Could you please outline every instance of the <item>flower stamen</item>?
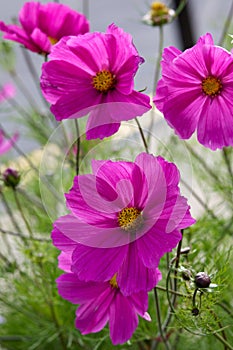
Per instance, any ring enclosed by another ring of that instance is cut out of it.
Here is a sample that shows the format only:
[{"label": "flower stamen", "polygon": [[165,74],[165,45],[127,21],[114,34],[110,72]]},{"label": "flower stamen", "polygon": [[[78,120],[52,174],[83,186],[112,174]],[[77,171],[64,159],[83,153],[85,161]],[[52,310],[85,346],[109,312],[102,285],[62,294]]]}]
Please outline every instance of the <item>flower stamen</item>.
[{"label": "flower stamen", "polygon": [[110,71],[106,70],[102,70],[95,75],[92,80],[92,83],[95,89],[100,92],[105,93],[115,87],[116,81],[115,75],[113,75]]},{"label": "flower stamen", "polygon": [[141,213],[141,211],[134,207],[125,207],[118,215],[118,223],[121,228],[126,231],[129,232],[133,233],[137,231],[141,226],[143,221]]},{"label": "flower stamen", "polygon": [[48,36],[49,42],[50,40],[51,45],[55,45],[58,41],[58,39]]},{"label": "flower stamen", "polygon": [[116,272],[109,282],[111,286],[111,287],[116,289],[119,288],[117,283],[116,276],[117,278],[117,274]]},{"label": "flower stamen", "polygon": [[202,90],[207,96],[211,96],[213,97],[217,95],[221,92],[222,88],[222,84],[220,80],[220,79],[217,78],[213,76],[208,76],[208,77],[202,80]]}]

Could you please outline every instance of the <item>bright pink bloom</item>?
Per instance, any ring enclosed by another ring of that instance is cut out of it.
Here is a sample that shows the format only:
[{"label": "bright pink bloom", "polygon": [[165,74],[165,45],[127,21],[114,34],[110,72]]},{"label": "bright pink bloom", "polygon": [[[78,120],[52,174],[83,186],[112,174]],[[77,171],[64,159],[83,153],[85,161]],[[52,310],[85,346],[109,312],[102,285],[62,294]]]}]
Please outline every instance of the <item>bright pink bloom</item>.
[{"label": "bright pink bloom", "polygon": [[61,120],[71,118],[79,118],[91,112],[87,124],[87,138],[89,139],[106,137],[112,135],[119,129],[121,121],[129,120],[146,112],[151,108],[149,96],[133,90],[134,86],[134,77],[139,66],[144,60],[139,56],[137,51],[132,42],[132,37],[113,24],[108,27],[107,33],[88,33],[82,36],[64,38],[53,48],[49,57],[50,61],[43,64],[42,70],[41,85],[42,91],[45,97],[52,105],[51,110],[57,120]]},{"label": "bright pink bloom", "polygon": [[38,2],[26,2],[20,11],[19,16],[19,21],[22,26],[14,25],[7,25],[3,22],[0,22],[0,30],[4,32],[4,38],[15,41],[23,45],[28,49],[34,52],[46,54],[50,53],[52,45],[59,41],[63,36],[83,34],[89,31],[89,24],[85,16],[73,10],[66,5],[50,2],[52,3],[42,4]]},{"label": "bright pink bloom", "polygon": [[165,48],[163,53],[162,68],[162,78],[158,83],[154,102],[156,106],[163,114],[168,123],[182,139],[189,139],[196,129],[199,142],[205,146],[213,150],[227,146],[233,146],[233,104],[232,100],[233,90],[233,55],[221,47],[215,46],[211,34],[207,34],[201,37],[195,46],[183,52],[173,47]]},{"label": "bright pink bloom", "polygon": [[6,84],[1,88],[0,93],[0,103],[6,100],[14,97],[15,95],[15,89],[14,85],[13,85],[9,83]]},{"label": "bright pink bloom", "polygon": [[19,135],[17,134],[19,133],[15,133],[12,138],[8,139],[5,137],[4,133],[0,128],[0,155],[1,155],[9,151],[13,146],[13,145],[17,140]]},{"label": "bright pink bloom", "polygon": [[195,220],[190,216],[189,207],[185,198],[180,195],[179,185],[179,173],[175,165],[167,162],[163,158],[143,153],[137,156],[135,162],[92,161],[93,174],[75,176],[73,187],[66,196],[67,205],[72,214],[61,217],[55,222],[52,237],[54,245],[63,252],[71,251],[72,259],[71,269],[81,280],[90,281],[109,281],[117,272],[117,283],[124,295],[151,290],[158,282],[158,276],[156,272],[161,257],[175,247],[181,238],[180,230],[193,224]]},{"label": "bright pink bloom", "polygon": [[[107,322],[109,323],[110,335],[112,341],[114,345],[123,343],[130,339],[138,324],[138,315],[150,322],[150,317],[147,312],[148,306],[148,296],[146,292],[135,293],[129,296],[124,296],[116,282],[116,275],[110,281],[104,282],[86,282],[82,281],[73,273],[69,271],[70,261],[69,255],[63,255],[63,261],[66,260],[65,269],[68,273],[62,275],[57,279],[58,291],[63,298],[74,304],[80,304],[76,312],[76,320],[75,324],[82,334],[94,333],[98,332],[106,326]],[[161,280],[161,272],[157,269],[158,280]]]}]

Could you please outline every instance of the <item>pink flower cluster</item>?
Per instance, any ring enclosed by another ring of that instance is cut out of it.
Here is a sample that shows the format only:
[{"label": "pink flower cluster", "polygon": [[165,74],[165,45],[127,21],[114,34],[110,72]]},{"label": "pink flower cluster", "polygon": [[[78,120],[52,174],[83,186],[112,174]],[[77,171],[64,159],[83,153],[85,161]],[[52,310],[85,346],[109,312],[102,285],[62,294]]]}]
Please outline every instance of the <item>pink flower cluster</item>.
[{"label": "pink flower cluster", "polygon": [[179,173],[175,165],[159,157],[143,153],[138,155],[135,162],[92,161],[93,174],[75,176],[73,187],[66,196],[67,204],[71,214],[58,218],[54,223],[54,228],[52,234],[53,243],[61,252],[59,259],[59,267],[68,272],[57,279],[59,294],[71,302],[80,304],[76,314],[76,325],[83,334],[100,331],[109,321],[110,333],[113,344],[125,343],[131,337],[138,323],[138,315],[150,320],[147,313],[148,301],[147,293],[157,285],[161,278],[161,274],[158,268],[160,260],[164,254],[174,249],[181,238],[181,230],[193,224],[195,220],[191,217],[186,199],[180,195],[179,185]]},{"label": "pink flower cluster", "polygon": [[83,34],[89,31],[89,24],[85,16],[73,10],[66,5],[50,2],[52,3],[43,4],[31,1],[33,2],[26,2],[20,11],[19,16],[19,21],[21,25],[14,25],[16,24],[7,25],[1,21],[0,24],[0,30],[4,32],[4,38],[15,41],[21,44],[26,48],[34,52],[42,54],[47,54],[51,52],[51,47],[63,37],[63,36]]},{"label": "pink flower cluster", "polygon": [[[130,339],[138,324],[138,315],[149,321],[148,306],[148,294],[162,278],[159,268],[161,258],[176,247],[182,236],[181,231],[194,223],[186,199],[181,196],[179,186],[180,177],[177,167],[161,157],[140,153],[133,162],[102,160],[92,162],[92,174],[75,176],[72,189],[66,195],[66,203],[70,213],[55,220],[52,234],[53,244],[62,252],[59,256],[59,266],[65,273],[57,279],[59,295],[71,302],[79,305],[76,312],[76,327],[84,334],[100,331],[108,323],[113,344],[121,344]],[[109,25],[105,33],[99,32],[89,33],[89,24],[85,17],[64,5],[53,3],[43,4],[28,1],[23,7],[19,16],[21,26],[0,24],[0,28],[5,34],[5,38],[19,42],[31,51],[49,55],[49,61],[43,64],[41,79],[42,94],[51,105],[51,111],[58,121],[88,116],[86,131],[87,139],[102,138],[110,136],[117,132],[122,121],[126,121],[142,115],[151,109],[149,96],[134,89],[134,77],[139,67],[144,61],[133,44],[132,37],[114,24]],[[231,53],[215,45],[210,34],[206,34],[191,48],[183,52],[174,47],[164,48],[162,63],[162,76],[158,84],[153,101],[180,138],[189,139],[196,129],[199,143],[213,150],[233,144],[233,105],[232,101],[233,87],[233,57]],[[0,154],[9,149],[11,140],[6,141],[0,130]]]}]

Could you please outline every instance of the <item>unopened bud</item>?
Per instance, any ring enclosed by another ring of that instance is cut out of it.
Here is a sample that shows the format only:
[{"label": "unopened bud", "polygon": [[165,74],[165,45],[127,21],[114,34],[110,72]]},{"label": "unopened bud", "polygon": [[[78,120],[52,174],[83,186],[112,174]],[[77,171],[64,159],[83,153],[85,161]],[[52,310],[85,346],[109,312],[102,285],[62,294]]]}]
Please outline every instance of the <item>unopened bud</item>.
[{"label": "unopened bud", "polygon": [[10,168],[9,168],[5,170],[3,174],[3,181],[6,187],[16,188],[20,181],[20,175],[18,171]]},{"label": "unopened bud", "polygon": [[201,272],[197,273],[195,277],[195,281],[197,288],[208,288],[211,282],[211,280],[209,276],[204,272]]}]

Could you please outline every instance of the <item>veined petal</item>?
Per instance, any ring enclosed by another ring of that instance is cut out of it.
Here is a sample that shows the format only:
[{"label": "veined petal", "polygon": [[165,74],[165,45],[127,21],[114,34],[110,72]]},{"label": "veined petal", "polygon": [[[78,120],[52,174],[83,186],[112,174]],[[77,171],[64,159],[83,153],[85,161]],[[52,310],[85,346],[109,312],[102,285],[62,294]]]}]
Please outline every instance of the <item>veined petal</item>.
[{"label": "veined petal", "polygon": [[114,290],[113,291],[110,286],[107,289],[94,299],[84,304],[80,305],[76,312],[76,319],[75,323],[76,327],[80,330],[82,334],[94,333],[99,331],[103,329],[109,319],[109,308],[113,301],[115,295]]},{"label": "veined petal", "polygon": [[128,296],[133,293],[137,293],[143,291],[148,291],[155,287],[159,280],[160,276],[158,276],[156,268],[147,268],[141,259],[139,254],[137,241],[130,244],[128,248],[128,252],[124,259],[123,263],[118,271],[117,278],[117,282],[120,288],[123,295]]},{"label": "veined petal", "polygon": [[99,297],[108,287],[109,290],[109,283],[86,282],[79,280],[77,276],[73,273],[67,273],[58,277],[56,281],[58,287],[58,291],[61,296],[65,299],[69,301],[74,304],[78,304],[85,303],[93,299],[93,300]]},{"label": "veined petal", "polygon": [[128,245],[124,246],[112,248],[94,248],[85,246],[81,245],[77,245],[72,257],[72,270],[81,280],[90,281],[88,280],[97,281],[109,281],[119,269],[126,255],[128,250]]},{"label": "veined petal", "polygon": [[138,325],[138,317],[134,308],[126,297],[122,296],[121,293],[116,293],[114,303],[110,304],[109,317],[109,321],[110,335],[113,345],[122,344],[126,342],[126,341],[130,339],[134,331]]}]

